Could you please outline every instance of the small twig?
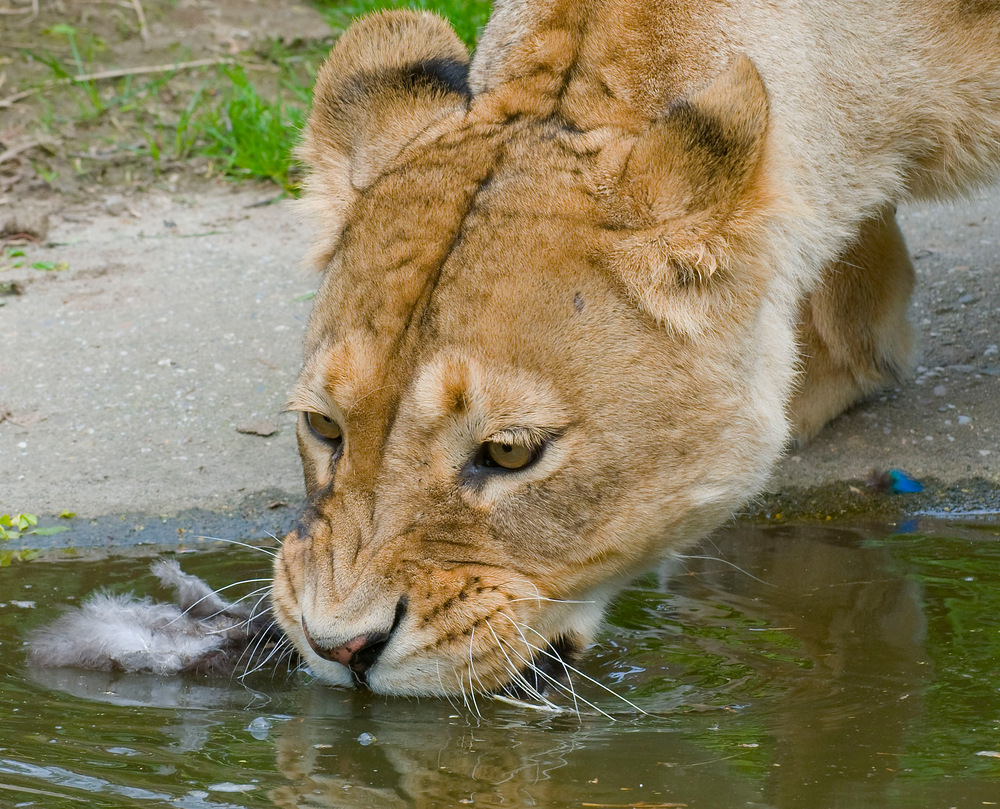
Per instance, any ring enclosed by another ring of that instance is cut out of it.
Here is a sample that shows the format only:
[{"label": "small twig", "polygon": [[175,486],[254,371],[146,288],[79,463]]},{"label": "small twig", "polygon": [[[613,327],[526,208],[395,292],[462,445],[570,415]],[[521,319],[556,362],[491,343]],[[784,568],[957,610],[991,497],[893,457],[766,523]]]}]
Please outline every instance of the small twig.
[{"label": "small twig", "polygon": [[138,20],[140,28],[140,35],[143,41],[147,42],[149,37],[149,33],[143,8],[140,0],[131,0],[131,5],[134,10]]},{"label": "small twig", "polygon": [[39,0],[32,0],[30,8],[20,9],[15,9],[12,7],[4,8],[0,8],[0,15],[13,15],[30,14],[32,19],[38,16],[39,10]]},{"label": "small twig", "polygon": [[46,87],[38,87],[16,93],[4,99],[0,100],[0,108],[5,108],[10,106],[20,100],[43,91]]},{"label": "small twig", "polygon": [[0,100],[0,108],[5,108],[25,98],[39,93],[56,86],[74,83],[82,83],[131,76],[157,73],[211,66],[231,65],[236,63],[236,59],[230,58],[204,59],[178,63],[117,69],[101,71],[48,81],[38,87],[19,92]]},{"label": "small twig", "polygon": [[51,138],[42,138],[26,142],[0,153],[0,165],[22,153],[30,150],[39,146],[49,145],[55,143],[55,139]]},{"label": "small twig", "polygon": [[57,83],[69,81],[80,83],[85,82],[103,80],[128,76],[167,72],[184,69],[191,69],[199,67],[229,65],[234,64],[236,60],[232,58],[212,59],[211,58],[178,63],[108,70],[74,76],[67,80],[61,80]]}]

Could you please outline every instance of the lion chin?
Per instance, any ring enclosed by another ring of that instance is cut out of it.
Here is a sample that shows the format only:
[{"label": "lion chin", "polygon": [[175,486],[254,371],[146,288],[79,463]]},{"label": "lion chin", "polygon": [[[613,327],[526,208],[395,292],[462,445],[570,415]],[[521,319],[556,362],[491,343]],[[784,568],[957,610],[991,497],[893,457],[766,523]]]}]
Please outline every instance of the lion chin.
[{"label": "lion chin", "polygon": [[302,204],[318,231],[308,261],[322,274],[305,337],[303,366],[287,407],[295,412],[309,503],[276,557],[272,602],[280,626],[322,680],[388,694],[493,694],[540,699],[564,686],[611,598],[632,576],[719,526],[760,490],[791,437],[807,438],[841,410],[905,373],[913,341],[905,316],[914,271],[894,217],[894,204],[906,196],[947,193],[984,180],[1000,166],[1000,12],[995,3],[916,1],[901,16],[891,4],[837,0],[668,4],[657,11],[640,1],[500,0],[473,60],[447,24],[432,14],[398,11],[363,17],[343,34],[320,72],[300,155],[309,168]]}]

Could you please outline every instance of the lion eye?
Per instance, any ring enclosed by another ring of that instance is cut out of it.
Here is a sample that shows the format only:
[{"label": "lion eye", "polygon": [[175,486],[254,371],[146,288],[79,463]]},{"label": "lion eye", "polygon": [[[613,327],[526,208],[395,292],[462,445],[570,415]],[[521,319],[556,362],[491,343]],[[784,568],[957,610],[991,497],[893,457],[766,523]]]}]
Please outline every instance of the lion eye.
[{"label": "lion eye", "polygon": [[340,427],[337,422],[324,415],[314,412],[306,412],[306,419],[311,431],[320,438],[328,442],[335,444],[339,444],[342,439],[342,432]]},{"label": "lion eye", "polygon": [[523,468],[532,462],[538,456],[538,450],[521,445],[498,442],[487,442],[486,447],[487,458],[494,463],[506,469],[515,470]]}]

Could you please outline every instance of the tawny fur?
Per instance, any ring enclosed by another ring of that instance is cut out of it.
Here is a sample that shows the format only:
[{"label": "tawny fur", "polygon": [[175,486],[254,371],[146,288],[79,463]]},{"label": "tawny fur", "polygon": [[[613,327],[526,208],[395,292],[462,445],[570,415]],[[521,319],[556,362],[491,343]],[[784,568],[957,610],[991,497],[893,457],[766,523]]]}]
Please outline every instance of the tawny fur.
[{"label": "tawny fur", "polygon": [[[615,589],[659,555],[698,539],[759,491],[792,434],[804,436],[905,369],[912,343],[905,313],[914,273],[893,216],[895,203],[912,196],[944,196],[989,180],[1000,166],[1000,4],[983,0],[739,0],[726,4],[693,0],[499,0],[472,62],[445,23],[431,15],[396,11],[362,19],[343,36],[320,73],[301,153],[310,167],[304,204],[319,228],[310,260],[323,274],[305,340],[303,369],[288,406],[336,421],[343,441],[323,441],[300,419],[299,440],[310,501],[300,526],[286,538],[275,567],[274,608],[281,625],[322,678],[346,684],[353,678],[337,660],[351,644],[392,633],[364,675],[369,688],[383,693],[463,693],[508,688],[551,647],[576,648],[589,638]],[[513,474],[484,473],[474,461],[488,441],[544,448],[536,462]]]}]

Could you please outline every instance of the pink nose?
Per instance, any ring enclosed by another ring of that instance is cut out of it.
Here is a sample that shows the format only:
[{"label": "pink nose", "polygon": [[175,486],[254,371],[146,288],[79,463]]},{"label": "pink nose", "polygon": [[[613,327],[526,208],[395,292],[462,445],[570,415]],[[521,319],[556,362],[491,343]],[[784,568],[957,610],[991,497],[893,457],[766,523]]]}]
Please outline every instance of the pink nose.
[{"label": "pink nose", "polygon": [[342,644],[334,646],[326,646],[314,640],[303,619],[302,626],[305,637],[310,646],[316,654],[325,659],[342,664],[356,674],[363,674],[373,665],[389,639],[389,632],[378,632],[361,634]]},{"label": "pink nose", "polygon": [[327,650],[322,654],[329,659],[349,667],[355,665],[361,652],[384,639],[380,635],[362,634],[339,646]]}]

